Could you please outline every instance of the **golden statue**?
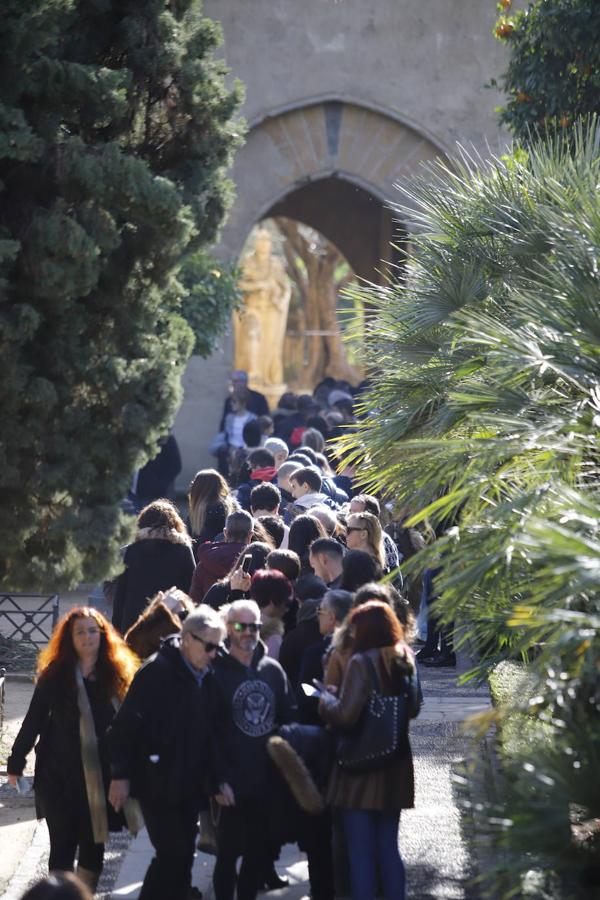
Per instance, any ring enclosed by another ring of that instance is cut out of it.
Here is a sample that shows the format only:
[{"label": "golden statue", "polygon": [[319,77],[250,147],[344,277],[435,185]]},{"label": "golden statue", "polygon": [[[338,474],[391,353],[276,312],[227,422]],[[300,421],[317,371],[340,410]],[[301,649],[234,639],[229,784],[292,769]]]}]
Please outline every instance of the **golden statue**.
[{"label": "golden statue", "polygon": [[240,313],[234,315],[235,358],[235,368],[248,372],[250,387],[265,394],[271,406],[275,406],[286,387],[283,381],[283,349],[291,291],[291,285],[282,262],[272,251],[272,240],[268,231],[261,228],[256,232],[253,251],[242,261],[242,274],[239,284],[244,296],[244,305]]}]

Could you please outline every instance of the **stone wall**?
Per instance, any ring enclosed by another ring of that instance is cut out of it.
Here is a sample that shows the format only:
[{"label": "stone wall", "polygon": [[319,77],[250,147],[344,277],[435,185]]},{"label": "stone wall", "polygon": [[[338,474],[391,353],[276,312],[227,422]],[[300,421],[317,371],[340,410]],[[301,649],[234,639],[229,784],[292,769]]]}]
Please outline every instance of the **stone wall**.
[{"label": "stone wall", "polygon": [[[451,155],[457,142],[475,146],[479,151],[503,152],[508,137],[498,129],[494,108],[501,100],[496,92],[483,87],[505,67],[505,50],[491,35],[497,11],[490,0],[250,0],[204,0],[204,13],[222,23],[225,39],[223,52],[230,69],[247,85],[244,113],[250,128],[246,145],[238,152],[233,171],[238,197],[216,251],[224,258],[237,258],[253,225],[303,185],[334,177],[359,186],[383,204],[392,204],[400,198],[393,184],[410,179],[422,163],[438,155]],[[179,486],[186,486],[195,469],[212,462],[206,448],[217,429],[231,363],[231,342],[228,337],[211,360],[192,359],[185,375],[185,399],[174,426],[185,463]]]}]

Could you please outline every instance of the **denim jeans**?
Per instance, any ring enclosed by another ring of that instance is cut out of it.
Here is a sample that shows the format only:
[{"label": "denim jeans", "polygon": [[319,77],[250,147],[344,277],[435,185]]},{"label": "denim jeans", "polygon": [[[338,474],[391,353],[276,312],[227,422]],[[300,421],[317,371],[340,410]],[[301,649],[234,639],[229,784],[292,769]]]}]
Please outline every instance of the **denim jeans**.
[{"label": "denim jeans", "polygon": [[376,867],[378,862],[386,900],[405,900],[405,872],[398,845],[398,832],[400,812],[389,812],[366,810],[342,809],[342,816],[348,847],[352,900],[374,900],[376,892]]}]

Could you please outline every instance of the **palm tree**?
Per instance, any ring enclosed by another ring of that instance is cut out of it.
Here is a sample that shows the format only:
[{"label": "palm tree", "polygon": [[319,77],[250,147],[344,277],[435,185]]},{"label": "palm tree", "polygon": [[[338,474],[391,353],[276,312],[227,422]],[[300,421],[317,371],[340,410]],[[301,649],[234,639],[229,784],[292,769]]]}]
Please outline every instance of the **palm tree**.
[{"label": "palm tree", "polygon": [[359,461],[365,487],[384,493],[413,511],[413,522],[454,523],[415,563],[437,556],[441,561],[439,613],[446,622],[464,622],[459,641],[467,641],[479,651],[479,673],[515,653],[529,660],[531,692],[522,701],[522,712],[544,722],[544,737],[523,747],[523,755],[506,763],[507,787],[486,821],[504,850],[487,882],[489,896],[522,896],[524,873],[538,871],[538,896],[591,897],[600,882],[600,783],[597,776],[600,753],[600,568],[600,127],[594,122],[579,125],[566,137],[552,137],[488,162],[464,153],[451,168],[438,161],[410,191],[411,208],[417,207],[414,252],[405,281],[356,289],[376,313],[367,324],[367,366],[378,374],[363,399],[364,412],[377,410],[339,443],[346,462]]}]

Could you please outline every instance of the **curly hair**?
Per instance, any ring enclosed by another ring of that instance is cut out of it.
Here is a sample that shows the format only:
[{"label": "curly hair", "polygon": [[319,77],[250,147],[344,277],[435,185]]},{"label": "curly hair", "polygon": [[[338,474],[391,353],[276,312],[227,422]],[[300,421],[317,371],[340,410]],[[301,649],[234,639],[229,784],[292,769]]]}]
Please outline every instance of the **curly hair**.
[{"label": "curly hair", "polygon": [[157,528],[168,528],[173,530],[182,534],[187,534],[187,529],[176,507],[170,500],[165,499],[161,499],[152,502],[142,509],[139,514],[137,524],[139,529],[148,528],[152,529]]},{"label": "curly hair", "polygon": [[75,607],[59,620],[47,646],[39,655],[37,665],[38,679],[52,678],[61,682],[68,693],[75,693],[75,669],[78,658],[72,639],[73,625],[78,618],[93,618],[98,625],[101,635],[98,657],[95,670],[97,683],[107,699],[114,697],[122,700],[139,666],[139,660],[115,629],[97,609],[90,607]]}]

